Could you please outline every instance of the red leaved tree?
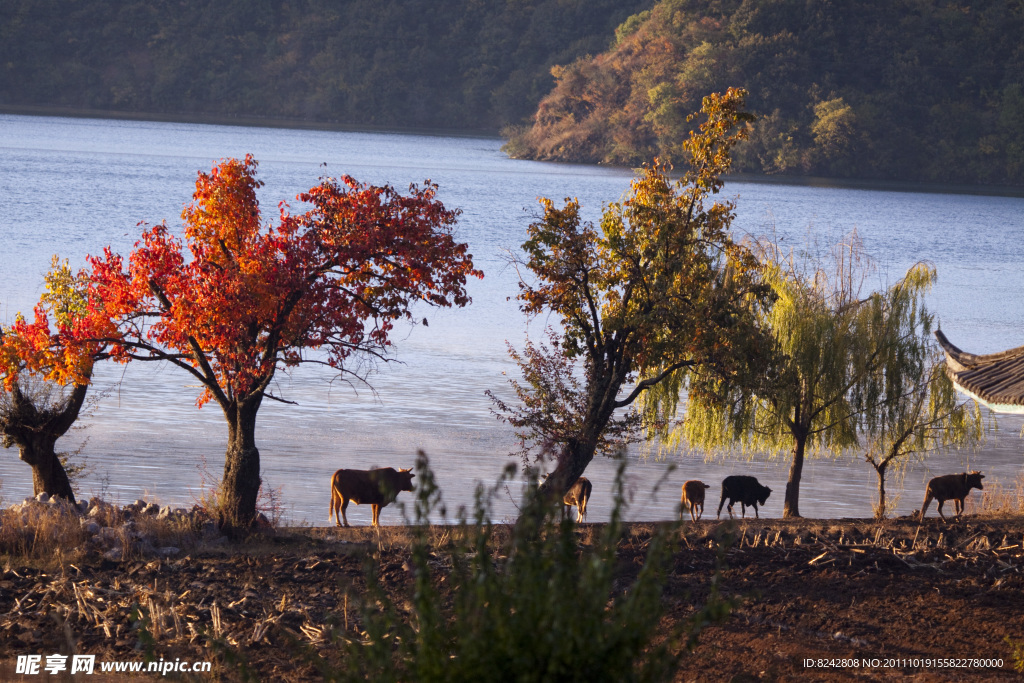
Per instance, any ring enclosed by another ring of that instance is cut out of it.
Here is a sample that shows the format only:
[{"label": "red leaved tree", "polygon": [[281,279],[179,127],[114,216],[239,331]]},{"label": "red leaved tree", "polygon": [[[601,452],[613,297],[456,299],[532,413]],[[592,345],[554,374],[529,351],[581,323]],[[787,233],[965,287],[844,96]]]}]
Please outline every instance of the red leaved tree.
[{"label": "red leaved tree", "polygon": [[71,481],[59,454],[55,451],[55,444],[75,423],[85,402],[94,363],[107,356],[104,343],[76,341],[73,330],[87,310],[86,287],[84,282],[73,274],[67,264],[54,257],[52,270],[46,275],[46,288],[30,320],[19,314],[12,325],[0,329],[0,442],[5,447],[18,446],[21,460],[32,467],[34,495],[44,493],[75,502]]},{"label": "red leaved tree", "polygon": [[162,224],[147,228],[126,261],[107,247],[102,257],[90,257],[90,315],[78,331],[80,338],[108,341],[117,360],[164,360],[194,375],[204,388],[196,403],[216,402],[225,414],[229,433],[220,504],[224,522],[247,525],[255,519],[260,479],[259,452],[255,443],[256,416],[270,384],[278,368],[307,362],[327,364],[340,373],[355,373],[347,364],[354,355],[386,359],[394,322],[411,316],[411,305],[418,300],[436,306],[467,305],[466,276],[483,274],[473,269],[467,245],[455,242],[451,231],[458,214],[435,199],[436,185],[412,186],[407,197],[386,186],[361,185],[349,177],[325,180],[297,198],[312,208],[294,216],[284,202],[276,225],[262,223],[257,197],[256,161],[249,155],[242,161],[230,158],[198,176],[192,204],[183,209],[184,244]]}]

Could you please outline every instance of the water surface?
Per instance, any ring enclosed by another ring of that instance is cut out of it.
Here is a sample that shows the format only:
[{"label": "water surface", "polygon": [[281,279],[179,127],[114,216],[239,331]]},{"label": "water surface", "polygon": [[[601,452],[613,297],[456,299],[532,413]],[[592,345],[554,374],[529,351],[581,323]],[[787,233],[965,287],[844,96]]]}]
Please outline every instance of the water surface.
[{"label": "water surface", "polygon": [[[6,321],[35,304],[54,252],[78,265],[107,245],[126,255],[140,233],[139,221],[180,227],[181,208],[190,201],[196,171],[209,169],[218,159],[252,154],[260,161],[261,203],[267,216],[326,175],[350,174],[362,182],[390,183],[401,189],[429,178],[438,184],[444,204],[462,209],[457,238],[468,243],[485,280],[470,282],[473,305],[461,310],[422,310],[430,326],[405,329],[396,334],[396,363],[378,369],[368,386],[335,381],[321,370],[306,368],[280,379],[275,391],[299,406],[265,403],[257,430],[265,483],[278,490],[289,521],[321,523],[327,518],[329,476],[337,467],[411,466],[418,448],[430,454],[450,510],[469,503],[477,481],[493,482],[514,445],[509,431],[492,415],[484,390],[504,391],[515,368],[506,354],[506,340],[521,348],[527,326],[514,301],[517,279],[504,257],[524,240],[527,225],[539,215],[538,197],[578,197],[590,219],[597,220],[602,203],[621,199],[632,176],[627,170],[507,159],[495,139],[277,129],[47,117],[0,116],[0,317]],[[785,244],[804,245],[811,234],[824,245],[855,229],[880,265],[872,284],[892,282],[919,259],[934,262],[940,277],[929,301],[951,341],[972,352],[985,353],[1023,344],[1024,280],[1016,255],[1024,233],[1024,199],[757,184],[727,183],[722,195],[737,202],[736,230],[760,236],[773,230]],[[108,364],[97,370],[94,409],[59,446],[80,451],[89,466],[79,491],[128,502],[141,497],[175,505],[192,505],[204,482],[220,479],[227,428],[216,405],[195,409],[196,387],[187,374],[166,365],[137,363],[127,366]],[[786,464],[736,461],[705,462],[703,454],[673,454],[663,460],[641,459],[636,451],[630,469],[633,520],[671,518],[682,480],[698,477],[713,485],[708,495],[717,501],[719,480],[730,473],[753,473],[775,490],[764,514],[781,516]],[[840,462],[812,461],[805,470],[800,511],[818,517],[870,515],[875,476],[870,466],[851,458]],[[1021,470],[1020,420],[1000,419],[1001,431],[980,452],[936,455],[910,472],[897,510],[904,514],[919,505],[927,477],[971,467],[982,468],[990,478],[1011,485]],[[7,504],[31,494],[31,472],[12,449],[0,455],[0,495]],[[599,459],[587,471],[596,488],[589,519],[607,518],[614,463]],[[507,495],[498,504],[497,517],[515,515]],[[368,523],[369,509],[355,507],[351,520]],[[383,522],[396,522],[400,516],[389,508]]]}]

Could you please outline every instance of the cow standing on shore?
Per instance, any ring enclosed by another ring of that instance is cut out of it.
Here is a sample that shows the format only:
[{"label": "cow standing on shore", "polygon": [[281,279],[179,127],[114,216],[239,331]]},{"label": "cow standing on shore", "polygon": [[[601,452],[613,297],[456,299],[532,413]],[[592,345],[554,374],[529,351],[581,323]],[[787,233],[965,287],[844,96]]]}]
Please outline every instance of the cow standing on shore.
[{"label": "cow standing on shore", "polygon": [[[702,515],[704,510],[705,496],[705,490],[711,487],[698,480],[688,480],[682,486],[680,520],[685,509],[689,510],[693,522],[697,521]],[[697,510],[699,505],[699,513]]]},{"label": "cow standing on shore", "polygon": [[592,483],[585,477],[581,476],[568,491],[563,498],[563,514],[571,514],[571,508],[575,506],[577,509],[577,522],[585,521],[586,517],[586,507],[592,492]]},{"label": "cow standing on shore", "polygon": [[378,527],[380,510],[395,500],[400,491],[413,491],[411,468],[398,470],[390,468],[363,470],[341,469],[334,473],[331,483],[331,497],[329,522],[333,514],[337,526],[350,526],[347,521],[346,510],[350,501],[356,504],[370,504],[372,512],[371,526]]},{"label": "cow standing on shore", "polygon": [[770,488],[760,484],[755,477],[744,475],[731,475],[724,479],[722,485],[722,493],[717,516],[720,517],[722,507],[728,497],[728,510],[731,518],[734,517],[733,508],[734,501],[740,501],[744,519],[746,506],[753,506],[756,518],[759,518],[758,509],[758,504],[764,505],[771,492]]},{"label": "cow standing on shore", "polygon": [[933,498],[938,501],[938,511],[943,520],[946,520],[942,510],[944,502],[950,499],[954,500],[956,519],[961,518],[964,507],[964,500],[973,487],[983,491],[983,486],[981,480],[985,477],[978,471],[967,472],[936,477],[930,480],[927,486],[924,502],[919,516],[922,521]]}]

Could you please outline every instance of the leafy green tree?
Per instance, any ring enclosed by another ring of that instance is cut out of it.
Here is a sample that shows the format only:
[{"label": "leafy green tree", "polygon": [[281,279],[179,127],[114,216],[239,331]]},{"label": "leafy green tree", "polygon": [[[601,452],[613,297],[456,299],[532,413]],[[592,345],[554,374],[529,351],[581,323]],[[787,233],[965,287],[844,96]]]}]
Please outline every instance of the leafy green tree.
[{"label": "leafy green tree", "polygon": [[[628,423],[616,422],[615,411],[628,407],[647,390],[692,368],[706,365],[724,373],[747,362],[749,348],[757,336],[751,309],[764,301],[768,292],[758,281],[755,255],[731,238],[732,203],[707,201],[722,187],[721,175],[729,169],[731,148],[744,137],[750,116],[742,111],[744,91],[732,90],[704,98],[704,122],[685,144],[690,165],[679,182],[672,184],[662,167],[647,167],[633,183],[628,200],[606,206],[599,229],[581,220],[578,201],[568,200],[562,209],[543,198],[544,217],[530,226],[523,264],[536,280],[521,283],[522,310],[529,316],[552,314],[562,323],[563,333],[549,354],[529,352],[519,360],[528,386],[515,384],[520,393],[536,397],[519,412],[505,413],[527,446],[553,449],[557,465],[542,489],[562,495],[582,474],[603,443],[609,426],[628,435]],[[565,364],[574,363],[581,380],[577,387],[568,386],[564,378],[573,376]]]},{"label": "leafy green tree", "polygon": [[862,434],[890,434],[929,370],[931,318],[923,307],[923,297],[936,276],[933,268],[919,263],[892,287],[861,296],[869,267],[855,234],[848,243],[839,245],[828,264],[804,262],[772,245],[763,246],[764,276],[777,298],[771,309],[763,309],[760,324],[771,333],[775,346],[768,374],[752,385],[725,384],[715,377],[698,378],[690,385],[690,398],[679,436],[694,446],[710,449],[739,443],[747,452],[775,455],[788,451],[791,459],[783,512],[785,518],[799,517],[799,493],[805,457],[826,452],[836,456],[859,444]]},{"label": "leafy green tree", "polygon": [[818,151],[824,158],[830,160],[840,157],[846,153],[853,142],[855,119],[854,111],[840,96],[818,104],[814,106],[815,119],[811,128],[811,132]]}]

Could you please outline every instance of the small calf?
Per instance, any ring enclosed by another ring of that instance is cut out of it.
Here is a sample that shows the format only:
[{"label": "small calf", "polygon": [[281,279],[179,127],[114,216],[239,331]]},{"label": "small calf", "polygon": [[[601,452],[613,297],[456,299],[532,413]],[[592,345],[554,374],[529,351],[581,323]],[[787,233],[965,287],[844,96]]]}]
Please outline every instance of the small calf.
[{"label": "small calf", "polygon": [[718,517],[720,517],[721,509],[728,497],[728,509],[730,517],[734,516],[733,505],[736,500],[741,502],[742,513],[744,518],[746,506],[753,506],[756,518],[759,518],[758,509],[758,504],[764,505],[771,492],[771,488],[761,485],[755,477],[744,475],[731,475],[724,479],[722,485],[722,495],[718,510]]},{"label": "small calf", "polygon": [[697,521],[702,515],[704,510],[705,496],[705,492],[710,486],[698,480],[690,480],[685,482],[682,487],[680,518],[682,518],[683,510],[688,509],[693,521]]},{"label": "small calf", "polygon": [[938,501],[938,511],[941,517],[945,520],[942,508],[945,500],[954,499],[956,518],[960,518],[964,508],[964,500],[973,487],[983,491],[983,486],[981,481],[985,476],[978,471],[973,472],[939,476],[930,480],[927,486],[925,498],[919,517],[922,521],[933,498]]},{"label": "small calf", "polygon": [[574,505],[577,509],[577,522],[585,521],[586,517],[586,507],[592,492],[592,483],[585,477],[581,476],[568,491],[563,498],[564,512],[568,513]]}]

